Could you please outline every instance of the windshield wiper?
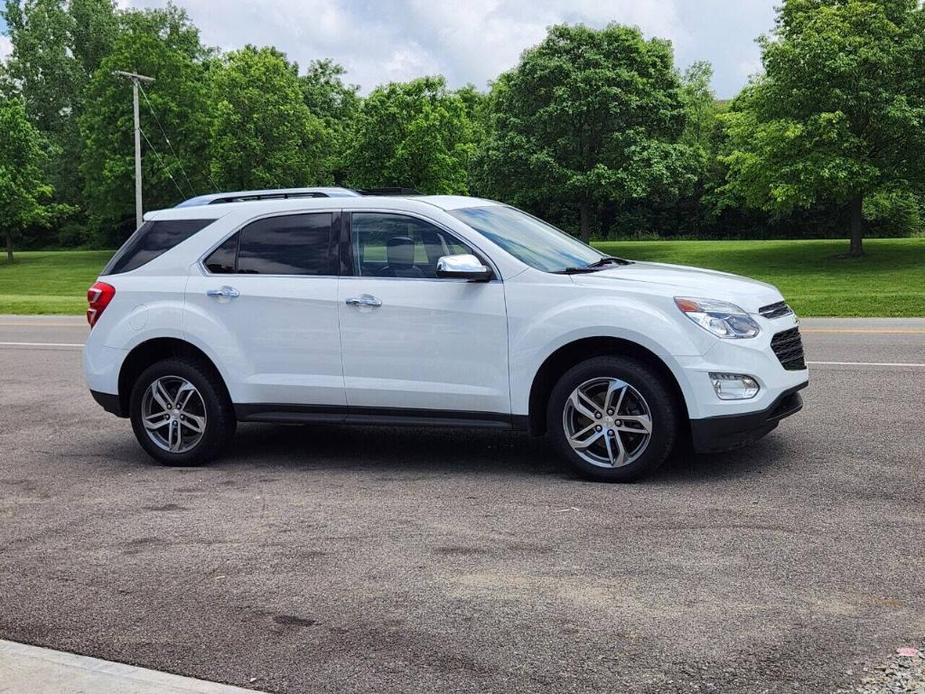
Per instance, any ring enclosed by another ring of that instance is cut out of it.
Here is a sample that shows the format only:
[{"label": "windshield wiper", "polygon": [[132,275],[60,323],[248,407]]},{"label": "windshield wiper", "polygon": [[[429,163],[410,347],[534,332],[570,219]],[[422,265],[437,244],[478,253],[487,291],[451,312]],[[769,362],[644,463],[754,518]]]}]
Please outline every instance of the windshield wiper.
[{"label": "windshield wiper", "polygon": [[621,266],[631,264],[633,261],[615,257],[606,256],[585,266],[575,267],[568,267],[556,272],[555,274],[575,274],[595,272],[609,265],[617,265]]},{"label": "windshield wiper", "polygon": [[610,264],[619,265],[626,265],[631,264],[631,261],[621,258],[609,256],[605,256],[598,260],[587,265],[586,268],[590,269],[599,268]]}]

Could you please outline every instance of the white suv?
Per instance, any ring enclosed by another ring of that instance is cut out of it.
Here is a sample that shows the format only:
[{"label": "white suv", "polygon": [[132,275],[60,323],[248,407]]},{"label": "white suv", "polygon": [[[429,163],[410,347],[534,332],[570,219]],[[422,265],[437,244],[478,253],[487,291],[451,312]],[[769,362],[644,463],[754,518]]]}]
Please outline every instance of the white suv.
[{"label": "white suv", "polygon": [[237,421],[298,423],[321,422],[518,429],[548,435],[561,454],[580,472],[597,480],[626,481],[654,470],[680,441],[689,440],[697,452],[727,449],[753,442],[803,406],[798,392],[808,382],[796,317],[773,286],[725,273],[608,257],[538,219],[506,205],[464,196],[310,198],[185,207],[153,212],[106,267],[88,294],[90,331],[84,354],[86,379],[94,397],[107,411],[130,419],[140,445],[160,463],[195,466],[216,456],[233,436]]}]

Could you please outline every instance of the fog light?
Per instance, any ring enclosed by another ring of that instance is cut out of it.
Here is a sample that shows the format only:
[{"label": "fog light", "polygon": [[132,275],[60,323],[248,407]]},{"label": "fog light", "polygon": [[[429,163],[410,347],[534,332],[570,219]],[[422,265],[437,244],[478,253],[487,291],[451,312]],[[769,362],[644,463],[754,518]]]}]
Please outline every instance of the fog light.
[{"label": "fog light", "polygon": [[715,392],[718,398],[725,400],[752,399],[759,392],[760,388],[756,380],[752,377],[744,374],[724,373],[711,373],[709,375]]}]

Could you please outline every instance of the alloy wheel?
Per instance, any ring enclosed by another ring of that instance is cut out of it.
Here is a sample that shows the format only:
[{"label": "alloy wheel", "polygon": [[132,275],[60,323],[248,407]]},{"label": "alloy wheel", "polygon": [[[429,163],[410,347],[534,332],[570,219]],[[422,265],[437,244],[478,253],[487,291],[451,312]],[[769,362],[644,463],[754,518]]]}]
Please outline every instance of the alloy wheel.
[{"label": "alloy wheel", "polygon": [[149,439],[162,449],[171,453],[183,453],[192,449],[201,441],[206,429],[206,413],[205,404],[201,394],[194,385],[182,377],[170,375],[156,378],[145,391],[141,405],[142,422]]},{"label": "alloy wheel", "polygon": [[598,467],[613,468],[628,465],[640,457],[651,440],[652,430],[652,419],[649,406],[639,391],[621,379],[609,377],[601,377],[586,381],[574,389],[566,401],[563,412],[563,426],[566,438],[573,451],[584,460]]}]

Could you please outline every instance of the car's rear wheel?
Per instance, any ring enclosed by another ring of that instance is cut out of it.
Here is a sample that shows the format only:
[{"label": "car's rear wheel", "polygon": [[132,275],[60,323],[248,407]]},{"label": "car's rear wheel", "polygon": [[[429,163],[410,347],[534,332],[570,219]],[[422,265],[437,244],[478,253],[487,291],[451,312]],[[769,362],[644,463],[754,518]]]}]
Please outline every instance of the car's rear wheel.
[{"label": "car's rear wheel", "polygon": [[177,358],[158,362],[147,368],[134,383],[130,399],[130,413],[134,434],[145,451],[159,462],[166,465],[191,466],[204,464],[218,455],[233,436],[236,426],[233,408],[219,377],[208,366],[196,361]]},{"label": "car's rear wheel", "polygon": [[548,405],[547,426],[553,441],[562,456],[582,475],[600,481],[631,481],[654,471],[669,456],[677,436],[679,415],[674,398],[660,375],[648,365],[636,360],[604,356],[590,359],[577,365],[564,374],[553,389]]}]

